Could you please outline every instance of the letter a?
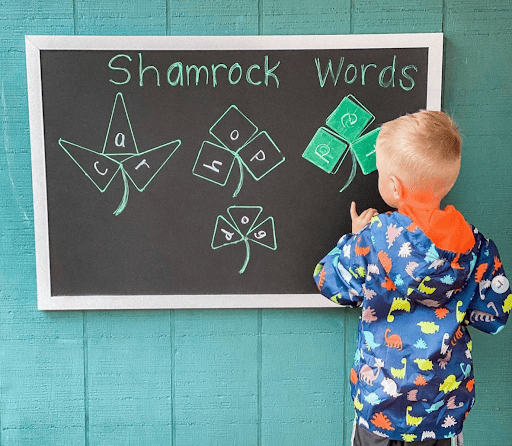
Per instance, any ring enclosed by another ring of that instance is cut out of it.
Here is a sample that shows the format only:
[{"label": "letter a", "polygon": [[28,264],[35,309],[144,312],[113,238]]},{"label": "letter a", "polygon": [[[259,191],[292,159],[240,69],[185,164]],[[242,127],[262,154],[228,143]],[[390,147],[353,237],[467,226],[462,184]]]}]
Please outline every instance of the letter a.
[{"label": "letter a", "polygon": [[[115,145],[118,147],[125,147],[125,135],[122,133],[118,133],[116,136],[115,141]],[[121,137],[121,139],[119,142],[119,137]]]}]

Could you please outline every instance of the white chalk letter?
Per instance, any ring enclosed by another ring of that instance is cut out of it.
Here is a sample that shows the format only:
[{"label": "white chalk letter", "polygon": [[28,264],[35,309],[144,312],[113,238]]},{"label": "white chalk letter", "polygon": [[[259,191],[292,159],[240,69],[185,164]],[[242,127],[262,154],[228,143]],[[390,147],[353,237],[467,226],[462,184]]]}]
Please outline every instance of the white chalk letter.
[{"label": "white chalk letter", "polygon": [[220,172],[216,165],[222,166],[222,162],[218,161],[219,160],[214,160],[211,165],[203,164],[203,167],[207,168],[217,173],[219,173]]},{"label": "white chalk letter", "polygon": [[333,158],[332,155],[328,156],[330,153],[330,147],[325,144],[321,144],[317,146],[315,150],[315,154],[319,156],[322,160],[329,164]]},{"label": "white chalk letter", "polygon": [[118,147],[125,147],[125,135],[122,133],[118,133],[116,136],[115,141],[115,145]]},{"label": "white chalk letter", "polygon": [[108,170],[108,168],[106,168],[104,172],[100,172],[97,166],[99,163],[99,161],[97,161],[94,163],[94,167],[97,173],[103,176],[107,174]]},{"label": "white chalk letter", "polygon": [[221,230],[224,234],[227,241],[230,241],[232,238],[234,234],[235,233],[230,232],[226,231],[228,230],[222,229]]},{"label": "white chalk letter", "polygon": [[259,161],[264,161],[266,157],[264,152],[261,150],[260,150],[249,160],[252,161],[256,160]]}]

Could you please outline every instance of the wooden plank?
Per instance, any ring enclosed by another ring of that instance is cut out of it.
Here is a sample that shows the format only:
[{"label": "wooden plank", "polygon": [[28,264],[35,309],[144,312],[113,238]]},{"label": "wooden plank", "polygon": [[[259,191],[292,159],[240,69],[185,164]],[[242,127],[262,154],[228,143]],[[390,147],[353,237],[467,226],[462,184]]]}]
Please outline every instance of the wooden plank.
[{"label": "wooden plank", "polygon": [[[7,445],[50,444],[84,445],[83,388],[83,354],[81,336],[66,334],[62,328],[57,338],[36,333],[28,333],[14,340],[8,336],[2,338],[2,363],[0,367],[2,390],[1,435],[2,443]],[[16,331],[36,327],[35,320],[31,325],[16,323]],[[58,325],[59,321],[54,321],[54,325]]]},{"label": "wooden plank", "polygon": [[[487,131],[486,125],[475,125],[479,128],[473,128],[467,124],[467,120],[460,116],[460,112],[454,112],[454,117],[458,125],[470,134],[463,134],[462,168],[457,182],[446,201],[456,204],[469,222],[474,225],[487,237],[492,238],[498,247],[506,273],[512,270],[512,240],[510,236],[510,222],[512,218],[512,208],[503,204],[512,202],[512,192],[510,188],[510,171],[508,162],[502,162],[510,158],[510,141],[512,134],[506,135],[483,135],[479,134],[473,135],[469,132]],[[498,219],[492,210],[500,209]],[[476,103],[472,108],[476,110],[480,108]],[[474,113],[485,113],[485,111],[479,110]],[[498,121],[507,119],[495,117]]]},{"label": "wooden plank", "polygon": [[90,312],[86,314],[86,397],[87,421],[86,433],[87,443],[91,445],[142,444],[171,444],[172,433],[171,422],[171,329],[169,312],[133,312]]},{"label": "wooden plank", "polygon": [[306,0],[289,1],[283,0],[262,0],[262,10],[260,27],[263,34],[271,35],[290,34],[350,34],[350,24],[351,0],[327,0],[320,2],[313,2]]},{"label": "wooden plank", "polygon": [[43,2],[28,0],[20,0],[18,1],[8,1],[2,3],[2,13],[0,17],[0,40],[2,43],[2,51],[16,52],[22,57],[24,57],[24,36],[32,34],[49,34],[64,35],[73,33],[73,0],[67,0],[60,2]]},{"label": "wooden plank", "polygon": [[262,320],[262,407],[261,411],[262,445],[291,444],[338,445],[349,444],[343,442],[350,415],[345,412],[345,405],[350,396],[346,377],[351,364],[345,364],[345,311],[338,309],[328,310],[264,310]]},{"label": "wooden plank", "polygon": [[75,33],[79,35],[165,35],[166,25],[166,0],[152,0],[129,2],[121,0],[117,0],[105,2],[94,0],[77,0],[75,13],[76,27]]},{"label": "wooden plank", "polygon": [[[344,329],[345,357],[345,365],[342,371],[344,374],[345,388],[350,389],[350,370],[354,362],[357,344],[359,320],[361,315],[361,309],[342,309],[345,313]],[[349,445],[351,444],[351,438],[353,427],[353,421],[355,417],[355,412],[352,399],[349,392],[345,402],[345,417],[344,444]]]},{"label": "wooden plank", "polygon": [[174,323],[175,353],[175,364],[174,379],[175,393],[173,405],[175,424],[175,445],[184,446],[233,445],[258,446],[258,344],[259,340],[257,310],[247,311],[232,310],[212,311],[176,311]]},{"label": "wooden plank", "polygon": [[512,19],[512,7],[508,1],[496,1],[483,5],[473,1],[465,2],[451,0],[447,2],[444,30],[446,37],[446,60],[444,101],[447,107],[459,118],[462,132],[466,135],[510,135],[512,121],[511,104],[512,91],[508,71],[512,63],[512,53],[509,49],[512,42],[512,32],[510,26]]},{"label": "wooden plank", "polygon": [[369,0],[359,0],[353,3],[355,5],[352,18],[352,32],[356,34],[377,33],[409,33],[432,32],[441,32],[442,28],[442,9],[443,0],[436,0],[427,2],[420,0],[395,0],[392,2],[376,2]]},{"label": "wooden plank", "polygon": [[491,409],[489,408],[479,409],[477,405],[470,413],[464,429],[464,444],[474,445],[487,444],[494,446],[510,446],[510,419],[499,415],[500,409]]},{"label": "wooden plank", "polygon": [[[476,2],[448,1],[446,7],[445,27],[446,41],[446,58],[444,100],[444,107],[454,118],[462,133],[464,150],[462,168],[458,183],[450,195],[450,199],[458,201],[469,222],[474,224],[487,236],[492,238],[498,245],[505,268],[512,263],[512,241],[509,236],[510,229],[508,223],[512,217],[512,208],[501,205],[512,200],[507,163],[499,162],[509,156],[509,144],[512,134],[512,93],[508,73],[512,60],[512,53],[508,50],[512,44],[512,32],[509,25],[512,18],[512,7],[509,2],[499,1],[482,6]],[[488,211],[496,207],[500,208],[500,219]],[[472,193],[465,193],[470,185]]]},{"label": "wooden plank", "polygon": [[[512,246],[507,223],[512,217],[510,206],[501,206],[512,199],[507,163],[498,162],[509,157],[509,144],[512,133],[512,91],[510,84],[509,68],[512,64],[512,53],[508,50],[512,44],[512,33],[510,27],[512,16],[512,6],[507,1],[497,1],[484,5],[475,2],[447,1],[445,24],[446,44],[446,58],[444,100],[444,108],[454,116],[463,136],[463,164],[459,181],[450,197],[459,201],[469,221],[481,229],[484,234],[494,239],[500,249],[505,267],[512,264]],[[497,206],[500,210],[500,219],[488,211]],[[470,184],[472,193],[464,193]]]},{"label": "wooden plank", "polygon": [[45,314],[36,310],[36,295],[31,178],[24,45],[24,34],[60,34],[73,32],[72,1],[49,4],[22,0],[3,4],[0,22],[0,38],[2,42],[0,61],[3,71],[0,96],[0,123],[2,130],[2,149],[0,153],[0,260],[1,282],[0,295],[1,309],[0,313],[1,439],[2,444],[16,445],[37,444],[59,444],[84,445],[83,354],[82,313]]},{"label": "wooden plank", "polygon": [[245,35],[258,34],[258,0],[240,0],[225,2],[220,2],[213,0],[170,0],[168,27],[168,35]]},{"label": "wooden plank", "polygon": [[512,385],[512,377],[510,373],[512,350],[512,330],[508,327],[496,337],[472,330],[473,343],[474,347],[473,353],[475,378],[476,403],[469,415],[464,427],[465,442],[470,445],[477,444],[491,444],[495,446],[509,446],[511,430],[510,422],[512,415],[512,400],[510,396],[510,389]]},{"label": "wooden plank", "polygon": [[[463,138],[463,150],[462,167],[458,182],[448,198],[463,212],[468,221],[475,225],[487,236],[496,241],[506,271],[512,271],[512,242],[510,235],[511,207],[504,204],[512,201],[509,170],[510,142],[512,135],[512,91],[510,84],[509,68],[512,64],[512,32],[510,26],[512,18],[512,4],[508,1],[495,1],[484,4],[476,1],[446,0],[444,20],[445,46],[444,109],[452,115],[461,130]],[[502,446],[510,444],[510,420],[512,416],[510,393],[510,367],[512,332],[509,326],[497,336],[490,336],[472,330],[474,342],[474,365],[476,380],[476,404],[469,416],[464,428],[467,444],[481,444],[490,443]]]}]

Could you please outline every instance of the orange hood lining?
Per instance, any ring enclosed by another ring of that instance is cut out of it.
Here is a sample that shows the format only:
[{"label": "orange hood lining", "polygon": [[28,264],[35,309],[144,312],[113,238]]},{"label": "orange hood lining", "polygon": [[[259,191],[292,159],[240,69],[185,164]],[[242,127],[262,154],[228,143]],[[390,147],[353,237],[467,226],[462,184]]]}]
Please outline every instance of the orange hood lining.
[{"label": "orange hood lining", "polygon": [[415,209],[405,204],[397,211],[407,216],[422,229],[426,236],[439,248],[443,250],[463,254],[468,252],[473,248],[475,241],[472,229],[466,221],[461,213],[455,209],[452,205],[447,206],[444,210],[438,209]]}]

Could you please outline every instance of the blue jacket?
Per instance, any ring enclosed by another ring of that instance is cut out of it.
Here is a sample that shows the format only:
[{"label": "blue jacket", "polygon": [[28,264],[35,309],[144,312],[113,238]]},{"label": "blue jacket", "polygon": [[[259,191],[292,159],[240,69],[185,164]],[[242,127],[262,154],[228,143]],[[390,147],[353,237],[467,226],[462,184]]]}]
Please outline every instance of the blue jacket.
[{"label": "blue jacket", "polygon": [[324,296],[343,306],[362,307],[356,354],[350,377],[352,394],[358,422],[376,434],[408,442],[452,437],[461,431],[463,422],[475,400],[471,339],[466,326],[472,326],[487,333],[497,334],[503,327],[512,307],[512,294],[495,245],[472,227],[475,241],[473,248],[463,255],[440,249],[405,215],[395,212],[380,215],[358,233],[344,235],[335,247],[317,266],[314,275],[318,288]]}]

